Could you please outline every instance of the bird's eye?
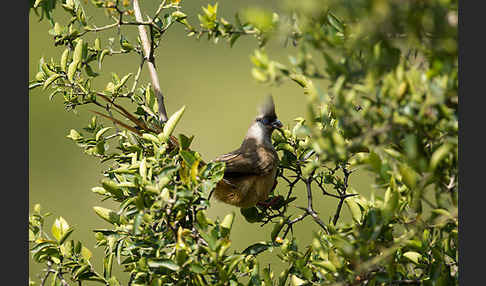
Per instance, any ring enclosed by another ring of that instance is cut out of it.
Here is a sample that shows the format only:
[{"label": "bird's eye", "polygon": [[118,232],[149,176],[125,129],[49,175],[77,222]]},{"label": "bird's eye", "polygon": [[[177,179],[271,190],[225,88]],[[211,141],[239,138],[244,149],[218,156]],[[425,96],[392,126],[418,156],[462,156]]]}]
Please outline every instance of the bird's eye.
[{"label": "bird's eye", "polygon": [[272,125],[272,124],[274,121],[274,119],[272,118],[265,117],[260,120],[260,122],[264,123],[262,124],[269,126],[267,125]]}]

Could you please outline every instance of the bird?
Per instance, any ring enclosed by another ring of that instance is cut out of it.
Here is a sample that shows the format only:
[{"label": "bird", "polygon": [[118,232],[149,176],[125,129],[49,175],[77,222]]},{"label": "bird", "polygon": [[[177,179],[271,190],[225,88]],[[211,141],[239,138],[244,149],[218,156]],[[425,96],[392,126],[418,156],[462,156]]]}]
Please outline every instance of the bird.
[{"label": "bird", "polygon": [[258,114],[251,124],[239,148],[231,152],[219,156],[212,161],[215,162],[225,162],[225,169],[223,179],[218,183],[213,191],[216,199],[227,204],[242,208],[248,208],[253,207],[266,201],[276,185],[276,180],[279,162],[278,155],[272,143],[271,138],[272,132],[283,127],[275,112],[275,107],[272,96],[268,96],[266,100],[259,110]]},{"label": "bird", "polygon": [[[274,130],[282,128],[283,125],[276,115],[273,97],[270,95],[260,107],[258,114],[251,124],[241,145],[237,150],[221,155],[214,159],[213,162],[225,162],[225,168],[223,178],[218,183],[207,199],[214,193],[215,198],[219,201],[244,209],[253,207],[257,205],[266,208],[273,205],[273,200],[266,202],[270,194],[276,186],[279,161],[278,155],[271,141],[271,137]],[[98,96],[112,105],[116,111],[136,125],[135,127],[130,126],[111,116],[92,110],[90,111],[118,124],[139,135],[142,135],[142,131],[158,133],[162,130],[156,126],[149,127],[143,121],[138,119],[121,106],[115,103],[103,94],[98,94]],[[170,148],[179,148],[179,142],[174,136],[170,136],[169,145]],[[207,162],[201,161],[199,166],[204,166]]]}]

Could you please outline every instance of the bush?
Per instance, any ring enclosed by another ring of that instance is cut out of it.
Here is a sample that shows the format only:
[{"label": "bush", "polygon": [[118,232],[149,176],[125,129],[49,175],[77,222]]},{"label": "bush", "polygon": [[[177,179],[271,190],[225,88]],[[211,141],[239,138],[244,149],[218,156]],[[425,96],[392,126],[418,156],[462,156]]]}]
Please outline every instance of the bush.
[{"label": "bush", "polygon": [[[232,24],[218,15],[218,4],[204,6],[198,15],[199,25],[190,22],[180,1],[161,1],[157,10],[143,18],[137,1],[114,1],[92,0],[91,4],[104,10],[113,23],[98,28],[84,10],[82,1],[31,0],[31,10],[51,22],[55,46],[65,46],[65,51],[56,59],[39,61],[39,71],[28,87],[51,90],[50,99],[61,96],[68,111],[84,105],[100,107],[96,114],[113,122],[115,127],[105,126],[95,115],[83,132],[72,130],[68,136],[87,154],[112,165],[103,172],[105,179],[93,191],[103,200],[113,200],[120,207],[114,210],[93,206],[95,213],[113,226],[109,229],[95,229],[96,247],[104,248],[103,270],[98,272],[91,264],[92,254],[81,242],[69,239],[73,230],[62,216],[55,219],[50,235],[43,230],[46,214],[37,204],[29,217],[29,239],[33,261],[46,265],[41,286],[50,278],[54,286],[91,280],[108,285],[121,285],[111,268],[117,263],[128,275],[128,285],[458,285],[458,221],[457,217],[458,177],[458,121],[457,0],[430,1],[332,0],[284,1],[273,12],[267,8],[249,8],[237,13]],[[241,213],[248,221],[274,225],[268,241],[250,245],[242,251],[229,251],[234,213],[212,221],[204,212],[210,205],[208,196],[224,175],[224,163],[204,162],[198,152],[190,148],[193,138],[183,134],[173,135],[174,129],[183,116],[185,106],[168,117],[154,64],[153,52],[172,25],[183,25],[188,36],[238,44],[238,37],[255,37],[259,44],[250,57],[254,66],[251,72],[256,81],[277,86],[284,82],[293,82],[301,87],[307,101],[307,111],[292,128],[273,133],[273,143],[280,156],[278,182],[288,185],[284,194],[275,194],[279,203],[269,208],[242,209]],[[143,59],[137,73],[120,76],[114,73],[104,90],[97,90],[90,84],[98,74],[93,67],[102,65],[105,57],[121,57],[138,53]],[[350,174],[367,169],[374,177],[374,195],[368,198],[349,187]],[[86,36],[99,31],[117,32],[119,25],[139,29],[139,42],[129,42],[123,33],[103,47],[99,39],[91,40]],[[296,55],[288,50],[288,64],[273,60],[264,47],[270,38],[279,38],[296,47]],[[313,200],[316,190],[323,196],[335,198],[338,205],[330,223],[325,223],[314,209]],[[293,226],[306,219],[315,221],[315,236],[310,246],[299,243],[292,233]],[[306,186],[307,204],[298,215],[290,214],[287,207],[293,206],[292,190],[299,181]],[[285,264],[285,270],[279,274],[259,265],[258,254],[270,250]],[[62,7],[69,21],[57,23],[52,13],[56,6]],[[352,222],[338,223],[344,204],[351,214]],[[141,71],[144,65],[148,66],[152,83],[142,84]],[[120,104],[123,99],[136,104],[133,114]],[[116,111],[124,120],[112,117]]]}]

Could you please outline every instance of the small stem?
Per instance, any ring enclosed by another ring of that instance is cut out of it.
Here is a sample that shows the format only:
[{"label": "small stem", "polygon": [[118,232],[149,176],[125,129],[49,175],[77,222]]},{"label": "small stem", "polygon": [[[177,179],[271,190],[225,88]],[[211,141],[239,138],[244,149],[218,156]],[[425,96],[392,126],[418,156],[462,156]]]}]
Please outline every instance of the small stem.
[{"label": "small stem", "polygon": [[136,87],[138,84],[142,69],[145,62],[145,59],[142,55],[142,59],[136,74],[132,88],[130,92],[132,95],[135,91]]},{"label": "small stem", "polygon": [[41,286],[44,286],[47,280],[47,279],[49,276],[51,272],[49,271],[47,271],[45,276],[43,278],[41,282]]},{"label": "small stem", "polygon": [[97,28],[96,27],[91,29],[92,28],[88,28],[80,34],[79,33],[79,37],[80,37],[85,34],[89,32],[98,32],[113,28],[118,26],[121,24],[118,22],[114,22],[114,23],[104,26]]},{"label": "small stem", "polygon": [[166,0],[162,1],[162,2],[158,8],[153,18],[154,19],[156,19],[164,8],[165,8],[165,4]]},{"label": "small stem", "polygon": [[287,235],[290,229],[291,230],[293,226],[293,224],[294,224],[302,220],[307,216],[310,215],[307,212],[292,220],[287,223],[287,227],[282,237],[284,240]]}]

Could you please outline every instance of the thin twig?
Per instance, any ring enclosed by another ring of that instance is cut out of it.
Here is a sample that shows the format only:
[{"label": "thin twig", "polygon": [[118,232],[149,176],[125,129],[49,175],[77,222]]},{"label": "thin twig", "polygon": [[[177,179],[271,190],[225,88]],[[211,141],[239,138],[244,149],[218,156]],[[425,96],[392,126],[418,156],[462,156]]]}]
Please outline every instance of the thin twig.
[{"label": "thin twig", "polygon": [[46,274],[43,278],[41,282],[41,286],[44,286],[46,282],[48,277],[49,277],[50,273],[51,273],[49,269],[46,273]]},{"label": "thin twig", "polygon": [[294,224],[302,220],[307,216],[310,215],[307,212],[288,222],[287,223],[287,227],[284,233],[282,237],[284,240],[290,230],[292,230]]},{"label": "thin twig", "polygon": [[145,62],[145,58],[142,56],[141,62],[137,71],[132,88],[130,92],[131,93],[133,94],[135,91],[136,87],[138,84],[142,69]]}]

